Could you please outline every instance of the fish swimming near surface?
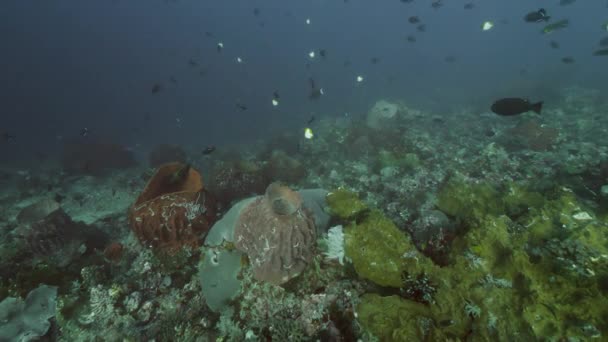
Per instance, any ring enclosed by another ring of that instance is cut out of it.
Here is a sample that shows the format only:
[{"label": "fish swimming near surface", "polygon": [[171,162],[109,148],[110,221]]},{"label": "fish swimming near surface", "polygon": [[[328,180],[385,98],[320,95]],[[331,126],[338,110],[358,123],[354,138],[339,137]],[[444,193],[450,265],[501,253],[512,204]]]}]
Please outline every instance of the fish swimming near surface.
[{"label": "fish swimming near surface", "polygon": [[596,56],[608,56],[608,49],[602,49],[594,51],[593,55]]},{"label": "fish swimming near surface", "polygon": [[160,83],[156,83],[152,85],[151,91],[154,95],[155,94],[161,91],[162,89],[162,85]]},{"label": "fish swimming near surface", "polygon": [[210,145],[203,149],[202,154],[205,155],[209,155],[215,151],[216,149],[217,148],[213,145]]},{"label": "fish swimming near surface", "polygon": [[604,38],[599,41],[599,46],[605,47],[603,46],[608,46],[608,37],[606,37]]},{"label": "fish swimming near surface", "polygon": [[555,49],[559,49],[560,47],[559,43],[555,41],[550,41],[550,44],[549,44],[551,48]]},{"label": "fish swimming near surface", "polygon": [[574,58],[570,57],[565,57],[560,60],[565,64],[573,64],[575,62]]},{"label": "fish swimming near surface", "polygon": [[10,134],[7,132],[6,132],[2,134],[2,137],[4,141],[10,144],[15,143],[16,139],[16,137],[15,136]]},{"label": "fish swimming near surface", "polygon": [[538,114],[541,114],[543,103],[542,101],[535,103],[530,103],[529,100],[520,98],[504,98],[494,102],[491,107],[492,112],[502,116],[513,116],[521,114],[530,111],[532,111]]},{"label": "fish swimming near surface", "polygon": [[309,78],[309,80],[311,87],[311,91],[309,95],[309,99],[311,100],[315,100],[319,99],[323,94],[324,96],[324,92],[323,88],[317,88],[315,82],[312,78]]},{"label": "fish swimming near surface", "polygon": [[542,30],[541,33],[548,34],[553,32],[557,30],[565,28],[569,26],[569,20],[567,19],[563,19],[561,20],[545,26]]},{"label": "fish swimming near surface", "polygon": [[544,8],[540,8],[540,9],[536,11],[530,12],[524,16],[524,21],[532,23],[537,23],[545,21],[547,21],[551,18],[546,13],[546,12]]},{"label": "fish swimming near surface", "polygon": [[412,24],[416,24],[420,22],[420,20],[418,16],[411,16],[408,18],[408,22]]}]

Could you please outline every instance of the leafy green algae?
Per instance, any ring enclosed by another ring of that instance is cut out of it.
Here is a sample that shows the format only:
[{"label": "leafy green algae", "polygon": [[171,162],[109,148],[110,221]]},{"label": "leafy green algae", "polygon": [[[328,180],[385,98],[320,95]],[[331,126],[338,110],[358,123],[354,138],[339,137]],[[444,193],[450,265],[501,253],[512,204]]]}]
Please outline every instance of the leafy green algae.
[{"label": "leafy green algae", "polygon": [[329,207],[330,212],[332,216],[336,216],[343,220],[347,221],[355,218],[359,215],[369,209],[366,203],[359,199],[356,193],[343,188],[339,188],[329,193],[326,197],[326,201]]},{"label": "leafy green algae", "polygon": [[367,216],[346,228],[346,255],[351,258],[358,275],[384,286],[398,286],[398,272],[425,272],[438,285],[433,304],[426,305],[395,296],[383,297],[376,294],[366,294],[357,308],[359,323],[382,341],[469,340],[557,340],[565,338],[578,341],[605,338],[608,334],[608,256],[608,223],[605,218],[599,219],[579,202],[572,192],[563,188],[544,196],[516,184],[508,184],[499,189],[483,183],[468,184],[460,180],[446,184],[439,196],[438,207],[468,227],[467,231],[454,242],[450,258],[453,262],[447,267],[439,268],[415,251],[408,238],[377,210],[372,210]]},{"label": "leafy green algae", "polygon": [[425,272],[427,268],[435,266],[428,259],[420,254],[407,236],[395,226],[393,222],[377,210],[373,210],[359,223],[352,223],[345,231],[345,254],[352,262],[358,275],[375,283],[383,286],[402,287],[402,276],[404,272],[415,275]]},{"label": "leafy green algae", "polygon": [[608,333],[604,323],[608,315],[608,302],[605,295],[607,286],[603,285],[608,278],[608,225],[596,218],[590,210],[581,205],[572,192],[564,188],[556,189],[549,199],[511,183],[501,192],[487,185],[457,181],[448,183],[439,195],[439,208],[447,213],[460,219],[469,228],[466,234],[456,241],[452,253],[453,265],[443,271],[452,292],[440,287],[434,299],[442,306],[431,307],[435,317],[455,317],[463,303],[459,296],[478,309],[479,317],[469,322],[456,319],[451,328],[456,335],[471,324],[476,335],[485,339],[542,339],[555,340],[565,337],[576,340],[605,337]]},{"label": "leafy green algae", "polygon": [[461,179],[457,178],[450,181],[444,186],[438,195],[437,206],[440,210],[449,215],[465,221],[472,221],[481,219],[484,215],[491,214],[497,215],[504,212],[504,204],[500,197],[500,193],[493,187],[486,183],[468,183]]},{"label": "leafy green algae", "polygon": [[421,341],[429,338],[429,329],[434,325],[429,307],[422,304],[411,301],[405,300],[397,296],[382,297],[376,294],[367,294],[362,297],[360,302],[357,307],[358,319],[366,330],[370,332],[381,341],[385,341],[389,342],[394,341]]},{"label": "leafy green algae", "polygon": [[406,171],[417,169],[421,164],[419,157],[414,153],[399,154],[385,150],[381,150],[378,154],[378,160],[380,168],[389,167],[397,167],[401,168]]}]

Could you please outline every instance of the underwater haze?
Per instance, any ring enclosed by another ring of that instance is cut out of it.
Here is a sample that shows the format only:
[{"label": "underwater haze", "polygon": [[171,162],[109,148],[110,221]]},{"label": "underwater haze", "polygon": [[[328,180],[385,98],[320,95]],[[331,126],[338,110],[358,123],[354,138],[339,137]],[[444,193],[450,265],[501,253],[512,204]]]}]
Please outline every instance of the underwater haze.
[{"label": "underwater haze", "polygon": [[0,341],[321,341],[325,342],[498,341],[608,341],[608,45],[608,1],[602,0],[99,0],[4,0],[0,14],[0,135]]},{"label": "underwater haze", "polygon": [[[18,139],[16,146],[2,146],[3,159],[26,158],[37,152],[55,151],[64,139],[76,138],[83,127],[91,129],[91,139],[121,142],[138,151],[160,142],[171,142],[195,146],[248,141],[266,136],[272,130],[297,128],[312,115],[321,116],[365,113],[379,96],[398,97],[429,110],[448,111],[459,106],[489,107],[494,97],[508,96],[536,97],[552,93],[562,85],[573,84],[606,89],[606,58],[591,56],[595,45],[607,32],[600,27],[607,15],[604,1],[582,2],[560,7],[558,1],[485,1],[468,10],[463,8],[465,1],[446,1],[440,9],[431,8],[429,1],[371,3],[362,1],[156,1],[121,0],[93,2],[71,1],[7,1],[2,12],[2,129]],[[539,34],[542,25],[523,22],[524,14],[545,6],[554,19],[570,19],[570,28],[547,35]],[[327,93],[320,101],[308,101],[309,77],[313,77]],[[427,32],[419,32],[407,19],[418,15]],[[325,49],[328,57],[309,59],[308,51]],[[274,109],[270,101],[275,90],[282,96],[281,105]],[[480,26],[486,20],[497,22],[492,30],[483,33]],[[576,58],[575,65],[565,65],[559,60],[567,55]],[[149,92],[155,83],[164,89],[156,95]],[[549,48],[549,40],[559,41],[560,50]],[[242,112],[234,105],[239,100],[249,108]],[[218,41],[226,45],[221,53],[216,52]],[[355,83],[358,74],[366,78],[362,84]],[[408,34],[416,37],[416,43],[406,41]],[[454,63],[446,63],[445,57],[454,56]],[[380,60],[376,65],[369,62],[374,56]],[[234,62],[239,55],[244,63]]]}]

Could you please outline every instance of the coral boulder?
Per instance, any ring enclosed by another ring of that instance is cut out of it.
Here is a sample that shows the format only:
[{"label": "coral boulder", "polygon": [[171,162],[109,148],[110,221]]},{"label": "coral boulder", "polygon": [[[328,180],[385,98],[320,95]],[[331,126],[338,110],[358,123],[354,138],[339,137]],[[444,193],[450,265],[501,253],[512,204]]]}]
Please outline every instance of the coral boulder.
[{"label": "coral boulder", "polygon": [[299,194],[286,186],[273,182],[267,189],[265,195],[254,200],[243,210],[237,222],[234,233],[235,245],[237,249],[247,254],[253,267],[254,277],[258,280],[270,282],[279,285],[284,283],[300,274],[310,262],[313,256],[316,237],[315,225],[311,214],[302,207],[302,200]]},{"label": "coral boulder", "polygon": [[197,247],[215,219],[215,204],[210,195],[204,190],[200,173],[187,165],[179,163],[170,163],[160,167],[156,173],[149,181],[144,190],[131,208],[129,214],[130,225],[134,233],[142,243],[153,248],[168,251],[176,251],[184,246]]}]

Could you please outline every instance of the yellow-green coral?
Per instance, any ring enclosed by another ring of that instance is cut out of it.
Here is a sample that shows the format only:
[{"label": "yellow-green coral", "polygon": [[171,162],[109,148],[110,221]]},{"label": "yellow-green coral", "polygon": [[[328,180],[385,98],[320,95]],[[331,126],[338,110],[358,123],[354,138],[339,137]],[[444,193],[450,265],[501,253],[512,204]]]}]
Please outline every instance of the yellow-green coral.
[{"label": "yellow-green coral", "polygon": [[563,338],[575,340],[603,340],[608,334],[608,284],[608,229],[608,224],[579,202],[569,189],[556,189],[548,199],[515,184],[506,185],[501,192],[487,184],[469,184],[459,180],[447,183],[439,197],[439,209],[461,220],[469,229],[453,242],[449,267],[438,268],[416,251],[408,238],[376,209],[359,217],[346,228],[346,255],[351,258],[359,276],[385,286],[399,287],[401,273],[423,273],[431,279],[436,289],[433,304],[427,305],[412,302],[396,296],[365,295],[357,308],[361,325],[382,341],[464,340],[557,340]]},{"label": "yellow-green coral", "polygon": [[358,215],[367,210],[368,206],[353,192],[343,188],[339,188],[327,194],[326,201],[329,207],[331,215],[336,216],[343,220],[349,220],[353,219]]},{"label": "yellow-green coral", "polygon": [[446,184],[438,194],[437,206],[440,210],[449,215],[467,221],[475,221],[480,220],[486,215],[498,215],[504,212],[504,204],[498,191],[493,187],[487,183],[474,183],[465,181],[459,177],[455,177]]},{"label": "yellow-green coral", "polygon": [[371,333],[381,341],[391,342],[412,341],[426,341],[445,340],[443,336],[434,328],[435,324],[431,316],[431,313],[428,307],[422,304],[411,301],[405,300],[397,296],[382,297],[375,294],[367,294],[362,297],[357,309],[358,318],[364,328]]},{"label": "yellow-green coral", "polygon": [[352,262],[358,275],[383,286],[400,287],[404,284],[402,277],[404,273],[416,276],[423,273],[428,274],[437,268],[432,261],[418,251],[406,234],[398,229],[391,220],[386,217],[378,210],[371,210],[367,216],[359,223],[352,223],[345,231],[345,254]]},{"label": "yellow-green coral", "polygon": [[398,155],[392,152],[384,150],[381,150],[378,154],[378,159],[381,168],[388,167],[400,167],[406,170],[412,170],[417,168],[420,166],[421,162],[418,156],[414,153],[406,153],[402,155]]}]

